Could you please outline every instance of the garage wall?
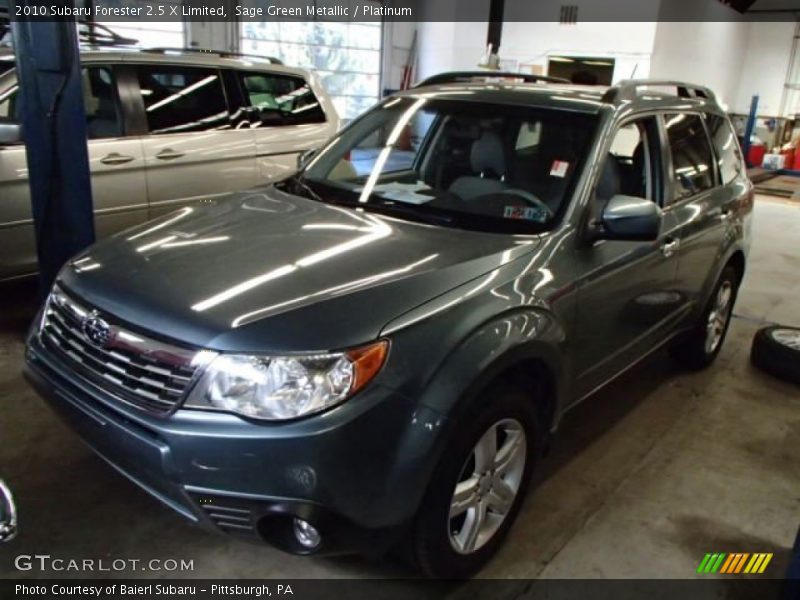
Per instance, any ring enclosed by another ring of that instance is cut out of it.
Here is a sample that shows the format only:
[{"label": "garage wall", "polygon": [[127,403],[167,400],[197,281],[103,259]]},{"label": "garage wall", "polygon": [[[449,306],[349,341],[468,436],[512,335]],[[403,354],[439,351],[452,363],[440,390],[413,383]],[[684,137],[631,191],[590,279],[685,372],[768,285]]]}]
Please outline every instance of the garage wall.
[{"label": "garage wall", "polygon": [[707,86],[714,90],[721,102],[728,105],[729,109],[734,110],[738,99],[738,91],[746,49],[745,41],[748,34],[748,24],[743,22],[665,22],[658,25],[651,64],[651,76],[655,78],[678,79]]},{"label": "garage wall", "polygon": [[[790,63],[795,32],[795,23],[791,22],[749,23],[747,46],[741,66],[741,77],[737,88],[734,111],[747,114],[752,96],[756,94],[760,95],[758,111],[760,115],[777,116],[781,107],[781,99]],[[791,114],[798,110],[796,94],[791,94],[785,107],[786,113]],[[795,78],[800,82],[800,77]]]}]

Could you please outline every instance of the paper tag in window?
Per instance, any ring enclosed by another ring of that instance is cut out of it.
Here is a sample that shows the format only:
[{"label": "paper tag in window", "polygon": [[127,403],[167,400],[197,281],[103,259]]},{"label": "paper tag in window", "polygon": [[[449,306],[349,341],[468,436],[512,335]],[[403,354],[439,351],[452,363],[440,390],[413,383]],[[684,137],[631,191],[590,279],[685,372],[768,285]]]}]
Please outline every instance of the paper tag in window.
[{"label": "paper tag in window", "polygon": [[509,219],[516,219],[542,222],[546,221],[547,217],[546,213],[538,207],[505,206],[503,217]]},{"label": "paper tag in window", "polygon": [[558,160],[554,160],[551,167],[550,175],[555,177],[564,178],[566,174],[569,167],[569,162],[565,161]]}]

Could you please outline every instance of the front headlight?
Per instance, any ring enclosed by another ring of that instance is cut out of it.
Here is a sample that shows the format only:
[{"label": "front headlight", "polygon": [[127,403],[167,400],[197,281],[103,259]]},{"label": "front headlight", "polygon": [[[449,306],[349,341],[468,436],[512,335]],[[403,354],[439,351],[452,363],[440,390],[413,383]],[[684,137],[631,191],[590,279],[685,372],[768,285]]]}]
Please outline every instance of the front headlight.
[{"label": "front headlight", "polygon": [[388,341],[382,341],[350,351],[338,353],[273,357],[246,355],[221,354],[212,360],[184,404],[188,408],[224,410],[253,418],[269,420],[287,420],[309,415],[325,410],[342,402],[357,392],[376,375],[384,363],[388,350]]}]

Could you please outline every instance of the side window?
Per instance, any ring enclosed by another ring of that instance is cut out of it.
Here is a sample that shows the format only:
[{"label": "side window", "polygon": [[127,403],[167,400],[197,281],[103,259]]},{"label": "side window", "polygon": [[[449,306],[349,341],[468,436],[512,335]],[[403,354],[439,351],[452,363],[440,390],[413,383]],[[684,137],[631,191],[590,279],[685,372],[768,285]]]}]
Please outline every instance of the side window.
[{"label": "side window", "polygon": [[674,201],[689,197],[706,190],[710,189],[714,186],[713,163],[713,156],[702,120],[699,116],[687,114],[665,114],[665,123],[669,145],[672,153],[673,171],[672,176],[674,184]]},{"label": "side window", "polygon": [[139,65],[137,69],[139,83],[144,103],[149,133],[155,134],[204,131],[230,128],[230,120],[224,90],[218,70],[209,68],[185,67],[181,66]]},{"label": "side window", "polygon": [[620,194],[650,199],[658,204],[661,200],[659,190],[655,184],[660,166],[660,154],[657,125],[654,117],[648,117],[628,123],[617,129],[598,177],[595,197],[602,207],[613,195]]},{"label": "side window", "polygon": [[88,139],[97,139],[117,137],[124,135],[122,116],[118,99],[116,82],[111,68],[104,66],[93,66],[82,69],[81,75],[84,103],[86,114]]},{"label": "side window", "polygon": [[317,99],[307,82],[300,77],[278,74],[246,72],[241,74],[242,87],[250,106],[257,109],[261,125],[274,126],[319,123],[325,123],[325,115]]},{"label": "side window", "polygon": [[[81,69],[81,82],[87,126],[87,135],[89,139],[98,139],[123,136],[124,132],[122,115],[118,99],[117,87],[112,68],[105,66],[92,66]],[[18,121],[20,117],[18,113],[18,86],[14,86],[0,94],[0,120]]]},{"label": "side window", "polygon": [[515,150],[517,154],[527,154],[536,151],[541,139],[542,122],[538,121],[526,121],[521,123],[515,145]]},{"label": "side window", "polygon": [[707,114],[707,122],[713,145],[716,152],[719,170],[723,184],[729,183],[739,175],[744,169],[742,156],[736,136],[728,120],[722,116]]}]

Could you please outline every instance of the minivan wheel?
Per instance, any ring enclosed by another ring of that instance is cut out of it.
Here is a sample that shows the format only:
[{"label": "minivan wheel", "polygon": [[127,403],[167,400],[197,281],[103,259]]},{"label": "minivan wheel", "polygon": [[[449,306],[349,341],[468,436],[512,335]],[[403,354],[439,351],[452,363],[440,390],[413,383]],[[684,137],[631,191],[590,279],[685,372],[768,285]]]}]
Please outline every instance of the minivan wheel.
[{"label": "minivan wheel", "polygon": [[726,336],[738,290],[738,277],[735,269],[731,266],[727,266],[720,277],[700,320],[696,326],[676,343],[670,350],[672,356],[683,365],[693,369],[701,369],[710,365],[718,355]]},{"label": "minivan wheel", "polygon": [[414,527],[412,545],[417,565],[429,576],[439,578],[461,578],[471,576],[494,554],[517,516],[528,483],[539,446],[540,435],[531,396],[516,388],[494,387],[484,393],[479,400],[481,410],[464,419],[445,450],[417,515]]}]

